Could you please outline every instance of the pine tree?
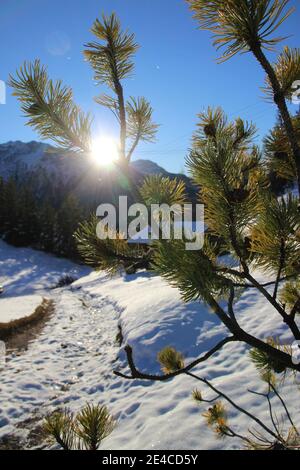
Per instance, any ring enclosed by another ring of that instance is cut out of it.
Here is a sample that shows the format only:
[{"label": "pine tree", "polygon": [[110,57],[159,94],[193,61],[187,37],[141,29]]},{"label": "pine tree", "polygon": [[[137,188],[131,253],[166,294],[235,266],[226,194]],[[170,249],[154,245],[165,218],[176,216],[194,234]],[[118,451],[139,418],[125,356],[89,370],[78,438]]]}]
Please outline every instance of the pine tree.
[{"label": "pine tree", "polygon": [[[105,85],[110,88],[113,96],[103,94],[95,98],[96,102],[112,111],[118,121],[120,129],[119,150],[119,159],[115,164],[115,174],[119,187],[125,189],[131,200],[136,201],[142,199],[140,192],[132,176],[129,165],[134,152],[141,141],[150,142],[154,141],[159,126],[153,121],[153,110],[149,102],[143,97],[130,97],[126,100],[123,87],[123,81],[133,74],[134,68],[133,58],[138,48],[134,35],[127,31],[123,31],[119,20],[114,13],[109,16],[103,15],[102,20],[96,19],[91,30],[97,41],[86,44],[84,54],[85,58],[91,66],[94,72],[94,80],[99,85]],[[31,63],[24,63],[17,72],[15,76],[10,76],[9,84],[13,89],[13,95],[17,97],[21,104],[21,108],[28,122],[39,134],[44,139],[52,139],[55,144],[64,151],[73,151],[79,154],[78,158],[88,158],[92,150],[91,127],[92,116],[85,113],[74,103],[72,91],[69,87],[64,86],[60,80],[55,82],[49,78],[46,68],[42,65],[38,59]],[[113,243],[103,241],[101,253],[111,259],[112,252],[118,259],[118,246],[113,247]],[[135,252],[128,262],[132,266],[148,265],[147,259],[136,265],[137,257]],[[93,221],[92,219],[81,225],[83,232],[88,232]],[[96,235],[89,232],[92,246],[97,246]],[[79,243],[82,234],[78,233]],[[61,234],[64,240],[66,234]]]},{"label": "pine tree", "polygon": [[55,251],[59,254],[63,256],[71,257],[75,258],[77,253],[75,241],[73,235],[77,229],[79,224],[82,220],[82,211],[76,198],[74,195],[69,195],[65,199],[57,213],[57,238],[55,244]]},{"label": "pine tree", "polygon": [[[172,347],[166,347],[158,355],[163,374],[153,374],[138,370],[133,355],[133,350],[128,344],[125,349],[131,374],[115,371],[117,376],[132,380],[166,381],[184,374],[203,384],[213,392],[215,398],[205,400],[200,390],[194,391],[194,398],[201,403],[213,403],[204,416],[219,438],[240,438],[248,449],[299,449],[299,432],[283,399],[276,388],[276,376],[280,384],[288,374],[292,379],[296,371],[300,372],[300,365],[293,356],[292,347],[281,343],[274,337],[264,341],[242,325],[236,309],[236,302],[241,294],[250,290],[255,290],[264,297],[277,314],[278,324],[282,322],[288,327],[292,340],[300,341],[300,333],[298,319],[300,312],[300,227],[299,198],[290,193],[278,199],[271,191],[267,171],[258,149],[253,143],[255,128],[239,119],[231,123],[220,108],[201,113],[197,131],[194,135],[194,144],[187,161],[188,167],[194,181],[200,188],[200,199],[205,205],[205,222],[208,227],[202,251],[186,251],[185,240],[156,241],[152,261],[153,269],[179,290],[185,302],[200,300],[205,303],[227,329],[228,335],[209,351],[190,363],[186,363],[183,354]],[[251,391],[267,401],[272,427],[268,425],[257,416],[234,401],[211,382],[193,370],[231,342],[245,342],[251,349],[251,358],[269,388],[265,394]],[[231,428],[227,415],[224,401],[255,423],[258,427],[246,436]],[[281,403],[285,414],[279,426],[275,420],[271,400],[275,393]],[[257,269],[268,274],[271,280],[264,283],[259,281],[256,276]]]},{"label": "pine tree", "polygon": [[[133,153],[140,141],[154,142],[158,126],[152,119],[153,110],[149,102],[143,97],[136,98],[132,97],[125,101],[122,81],[132,75],[134,68],[133,58],[138,48],[133,34],[122,31],[120,22],[114,13],[108,17],[104,15],[102,21],[96,19],[91,30],[98,41],[86,44],[85,57],[94,70],[94,79],[99,85],[104,84],[110,88],[114,96],[103,95],[95,98],[97,103],[111,110],[116,117],[120,125],[119,164],[124,171],[131,159]],[[85,113],[74,103],[72,90],[68,87],[64,86],[60,80],[55,82],[49,78],[46,68],[37,59],[32,63],[24,63],[17,72],[15,76],[10,76],[9,84],[13,89],[13,95],[17,97],[21,104],[21,108],[30,125],[45,139],[52,139],[57,146],[67,151],[71,150],[86,155],[92,151],[91,128],[91,116]]]},{"label": "pine tree", "polygon": [[[200,115],[200,120],[193,140],[194,146],[188,158],[187,163],[194,182],[200,187],[200,199],[205,205],[205,221],[208,228],[203,249],[197,252],[187,251],[185,247],[185,240],[160,241],[155,244],[152,260],[154,269],[180,290],[184,301],[203,299],[232,334],[224,341],[245,341],[249,346],[259,349],[281,364],[281,369],[300,370],[300,365],[294,364],[291,355],[277,347],[265,342],[243,330],[235,315],[234,302],[242,290],[257,289],[269,302],[278,314],[278,320],[287,324],[295,341],[300,339],[300,331],[295,319],[298,311],[299,300],[296,293],[293,299],[293,305],[282,305],[279,295],[287,280],[298,280],[300,275],[300,215],[298,209],[298,198],[291,194],[286,197],[277,199],[270,190],[268,176],[258,148],[253,143],[256,128],[251,124],[244,123],[240,118],[233,122],[228,121],[221,108],[215,110],[209,109]],[[273,280],[265,285],[257,280],[252,273],[256,267],[273,275]],[[145,378],[146,374],[140,374],[133,370],[136,377]],[[224,257],[222,253],[230,253],[231,258]],[[223,308],[223,302],[227,302],[227,309]],[[152,190],[154,195],[157,185]],[[268,290],[272,287],[273,293]]]},{"label": "pine tree", "polygon": [[300,67],[300,49],[285,47],[275,63],[271,64],[266,55],[265,50],[273,51],[275,46],[282,41],[283,37],[274,37],[274,34],[281,25],[293,12],[293,8],[287,9],[290,0],[263,0],[259,1],[239,0],[186,0],[189,6],[201,28],[213,32],[213,44],[219,49],[225,49],[219,61],[225,61],[237,54],[251,52],[266,74],[264,91],[267,97],[273,101],[277,107],[283,122],[287,139],[291,150],[291,154],[296,171],[298,187],[300,195],[300,146],[297,136],[297,130],[288,109],[287,100],[291,99],[293,83],[299,79]]},{"label": "pine tree", "polygon": [[17,242],[19,246],[36,246],[39,240],[40,232],[41,228],[39,223],[38,210],[35,196],[30,186],[25,184],[18,189],[17,216],[17,223],[15,227],[17,231]]},{"label": "pine tree", "polygon": [[81,205],[73,195],[65,197],[66,192],[64,188],[56,191],[56,183],[49,183],[40,196],[37,185],[32,182],[31,178],[18,185],[14,179],[10,178],[7,182],[0,178],[0,234],[8,242],[18,246],[29,246],[68,257],[75,258],[78,256],[75,240],[73,235],[75,231],[87,212],[82,203]]},{"label": "pine tree", "polygon": [[17,229],[18,221],[18,200],[17,187],[16,183],[12,177],[4,184],[3,207],[3,221],[2,232],[5,240],[12,243],[17,243],[18,237]]},{"label": "pine tree", "polygon": [[[269,301],[296,339],[300,339],[300,333],[294,317],[287,312],[278,299],[279,284],[283,279],[299,277],[299,213],[297,209],[298,200],[291,196],[287,199],[278,200],[267,190],[268,184],[259,149],[252,144],[255,127],[239,118],[233,123],[229,122],[221,109],[210,110],[201,114],[198,129],[194,136],[194,147],[188,159],[189,168],[194,181],[201,189],[200,199],[206,206],[206,221],[210,232],[219,243],[213,243],[211,237],[206,238],[203,250],[195,253],[184,250],[184,241],[159,242],[146,253],[147,262],[151,258],[157,271],[180,289],[185,300],[203,299],[230,331],[234,340],[242,341],[261,350],[282,363],[285,367],[298,370],[300,366],[293,364],[292,357],[243,330],[235,317],[233,304],[236,297],[236,289],[256,288]],[[290,92],[290,84],[297,67],[298,54],[285,52],[279,59],[276,67],[277,75],[266,60],[262,50],[278,43],[279,39],[270,37],[289,14],[282,13],[288,1],[261,2],[259,6],[251,2],[231,0],[220,2],[206,2],[189,0],[190,5],[201,25],[216,32],[216,45],[228,47],[222,58],[226,59],[239,52],[251,51],[266,68],[268,93],[272,92],[281,114],[297,168],[296,132],[288,126],[290,117],[285,112],[285,98]],[[37,63],[23,67],[15,78],[11,77],[10,83],[22,104],[22,108],[30,123],[43,137],[50,137],[65,147],[86,151],[86,146],[80,143],[88,141],[87,120],[72,102],[70,90],[62,88],[61,81],[55,85],[48,77],[44,69]],[[129,161],[124,152],[124,105],[120,83],[133,69],[132,58],[137,49],[133,35],[121,31],[120,23],[114,15],[95,21],[92,31],[101,42],[89,43],[85,53],[95,72],[96,81],[109,85],[116,97],[105,98],[105,103],[117,116],[120,121],[120,159],[122,167],[125,160]],[[87,250],[87,258],[96,258],[97,250],[105,268],[122,264],[125,260],[139,263],[140,259],[128,249],[119,234],[112,240],[91,243],[91,226],[82,227],[77,238],[81,251]],[[138,189],[136,196],[151,200],[151,191],[156,200],[163,199],[171,188],[169,182],[161,179],[159,183],[146,182],[149,188]],[[274,291],[273,295],[250,274],[253,266],[259,266],[274,273]],[[130,113],[135,117],[140,103],[148,117],[143,124],[144,131],[152,140],[154,129],[148,122],[151,116],[144,101],[134,101]],[[219,259],[223,252],[230,252],[240,265],[239,270],[233,268]],[[182,188],[174,187],[172,201],[182,203]],[[48,109],[58,99],[63,100],[64,106],[60,106],[59,116],[55,116],[55,109]],[[228,311],[224,310],[221,300],[227,299]],[[130,134],[134,134],[134,123]],[[37,107],[37,95],[40,101]]]},{"label": "pine tree", "polygon": [[[99,85],[104,84],[111,89],[113,96],[105,95],[96,98],[97,103],[110,109],[116,117],[120,125],[119,164],[125,169],[130,161],[135,149],[140,141],[150,142],[154,141],[158,126],[152,120],[152,115],[153,111],[148,101],[143,97],[136,98],[130,97],[128,101],[125,101],[122,81],[132,75],[134,70],[134,65],[133,58],[139,47],[135,40],[135,36],[127,31],[122,31],[120,22],[114,13],[107,17],[103,14],[102,21],[96,19],[91,30],[98,41],[86,44],[86,49],[84,54],[94,71],[94,79]],[[130,143],[128,150],[126,144],[127,139]]]},{"label": "pine tree", "polygon": [[42,203],[40,203],[38,216],[39,218],[40,233],[39,236],[39,242],[38,246],[39,248],[48,252],[55,252],[55,249],[58,235],[57,234],[58,230],[57,221],[57,213],[55,209],[51,203],[47,200]]}]

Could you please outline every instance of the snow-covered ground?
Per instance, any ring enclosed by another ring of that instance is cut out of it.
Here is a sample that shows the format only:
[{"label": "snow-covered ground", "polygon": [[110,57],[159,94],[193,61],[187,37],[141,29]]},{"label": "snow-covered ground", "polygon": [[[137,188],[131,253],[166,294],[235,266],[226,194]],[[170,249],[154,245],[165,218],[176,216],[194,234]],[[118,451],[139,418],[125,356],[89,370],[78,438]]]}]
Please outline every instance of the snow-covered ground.
[{"label": "snow-covered ground", "polygon": [[[0,436],[9,433],[24,433],[23,429],[16,429],[16,425],[34,414],[45,414],[59,407],[66,406],[76,411],[87,402],[105,403],[118,420],[118,427],[102,445],[106,449],[208,449],[241,447],[240,441],[218,441],[206,426],[201,412],[205,410],[193,402],[190,392],[199,384],[190,377],[180,376],[167,383],[135,381],[127,381],[115,376],[112,371],[118,369],[126,370],[125,356],[116,339],[119,324],[122,328],[124,344],[129,343],[133,348],[137,364],[140,369],[150,372],[159,372],[156,354],[163,346],[172,345],[182,352],[189,361],[201,355],[225,336],[226,332],[212,313],[200,303],[183,304],[177,290],[169,286],[159,277],[146,273],[111,278],[64,260],[26,249],[14,249],[0,241],[0,281],[5,287],[5,297],[0,298],[0,313],[2,300],[20,295],[39,295],[55,300],[55,312],[39,335],[21,355],[9,351],[5,368],[1,370],[0,395]],[[249,359],[246,346],[240,344],[228,344],[206,363],[196,368],[194,372],[210,380],[241,405],[254,412],[265,422],[269,421],[266,403],[256,396],[247,393],[247,388],[263,391],[263,385],[257,379],[257,373]],[[277,322],[277,317],[264,300],[251,289],[237,301],[238,320],[252,332],[262,337],[277,336],[282,342],[291,343],[284,326]],[[228,408],[231,424],[237,430],[245,432],[252,423],[232,409]],[[287,400],[290,407],[299,416],[298,386],[294,384],[288,384]],[[79,279],[69,287],[50,290],[65,273]],[[200,387],[208,399],[213,397],[210,392]],[[282,412],[277,404],[278,416]]]},{"label": "snow-covered ground", "polygon": [[3,298],[0,301],[0,324],[8,324],[11,322],[24,318],[29,317],[35,312],[36,308],[42,304],[43,298],[38,295],[28,295],[24,296]]}]

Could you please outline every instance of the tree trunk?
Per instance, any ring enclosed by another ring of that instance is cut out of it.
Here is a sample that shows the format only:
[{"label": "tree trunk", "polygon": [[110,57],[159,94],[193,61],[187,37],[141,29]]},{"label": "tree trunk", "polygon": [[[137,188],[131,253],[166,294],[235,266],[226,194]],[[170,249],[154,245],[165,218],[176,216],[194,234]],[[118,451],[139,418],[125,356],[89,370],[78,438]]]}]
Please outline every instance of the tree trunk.
[{"label": "tree trunk", "polygon": [[283,121],[286,132],[291,148],[296,167],[298,188],[298,192],[300,197],[300,147],[297,140],[297,136],[293,124],[286,102],[285,97],[275,72],[272,66],[266,57],[264,53],[261,48],[260,44],[256,44],[251,47],[252,52],[265,71],[270,81],[273,90],[274,96],[274,101],[278,108]]},{"label": "tree trunk", "polygon": [[118,99],[119,108],[120,126],[120,158],[122,162],[126,160],[126,126],[126,113],[124,99],[124,95],[122,85],[118,81],[115,86]]}]

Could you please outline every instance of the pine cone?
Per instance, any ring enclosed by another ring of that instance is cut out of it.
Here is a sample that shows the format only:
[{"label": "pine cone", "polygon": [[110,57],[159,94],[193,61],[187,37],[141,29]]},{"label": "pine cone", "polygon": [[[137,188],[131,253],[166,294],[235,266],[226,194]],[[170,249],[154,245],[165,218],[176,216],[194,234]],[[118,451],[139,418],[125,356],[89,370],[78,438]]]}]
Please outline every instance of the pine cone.
[{"label": "pine cone", "polygon": [[278,159],[276,160],[280,160],[284,161],[288,160],[288,154],[285,152],[281,151],[277,151],[275,152],[274,153],[274,158]]},{"label": "pine cone", "polygon": [[216,129],[214,124],[206,124],[203,129],[206,136],[209,137],[215,137],[216,135]]},{"label": "pine cone", "polygon": [[229,192],[229,194],[230,202],[237,203],[241,203],[245,201],[249,195],[250,193],[250,191],[242,188],[237,188]]}]

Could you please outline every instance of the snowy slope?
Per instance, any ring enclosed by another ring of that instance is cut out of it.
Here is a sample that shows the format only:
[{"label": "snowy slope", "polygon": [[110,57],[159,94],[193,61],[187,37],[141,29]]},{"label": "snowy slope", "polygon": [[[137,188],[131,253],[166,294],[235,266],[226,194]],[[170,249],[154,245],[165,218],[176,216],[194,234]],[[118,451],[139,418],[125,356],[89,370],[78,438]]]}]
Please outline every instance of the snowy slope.
[{"label": "snowy slope", "polygon": [[[0,397],[0,436],[12,432],[24,434],[23,428],[15,425],[36,413],[40,415],[65,405],[75,411],[88,401],[106,403],[119,422],[117,428],[102,446],[107,449],[210,449],[240,447],[240,441],[217,441],[205,424],[201,414],[202,410],[191,400],[191,392],[198,384],[192,378],[181,376],[168,383],[130,382],[113,376],[114,369],[126,370],[125,358],[116,340],[119,325],[121,325],[125,343],[131,344],[139,368],[151,372],[159,372],[156,355],[163,346],[173,345],[183,352],[188,361],[200,355],[227,334],[214,316],[200,303],[183,304],[177,290],[170,287],[159,277],[144,273],[138,275],[112,278],[86,270],[86,275],[67,288],[48,291],[60,272],[80,272],[87,268],[77,267],[66,261],[29,250],[16,249],[0,243],[0,278],[4,277],[10,296],[15,292],[36,292],[51,295],[55,303],[55,312],[40,335],[23,354],[8,353],[5,369],[1,371]],[[259,414],[261,419],[268,423],[267,406],[258,397],[245,393],[248,388],[260,391],[264,388],[257,380],[257,373],[248,358],[245,345],[227,345],[208,362],[198,367],[194,372],[212,380],[241,405]],[[237,307],[240,322],[261,337],[277,334],[282,342],[289,342],[288,334],[283,326],[274,331],[276,315],[263,300],[251,290],[239,300]],[[232,427],[245,432],[251,424],[246,418],[229,409]],[[288,405],[299,413],[298,389],[296,385],[288,384]],[[213,396],[201,387],[207,399]]]},{"label": "snowy slope", "polygon": [[4,288],[4,294],[1,295],[0,300],[10,297],[15,297],[21,295],[30,295],[44,293],[56,285],[60,278],[66,275],[70,275],[75,279],[88,273],[92,270],[84,266],[80,266],[75,264],[70,261],[47,254],[43,252],[32,250],[28,248],[16,248],[7,244],[0,240],[0,283]]}]

